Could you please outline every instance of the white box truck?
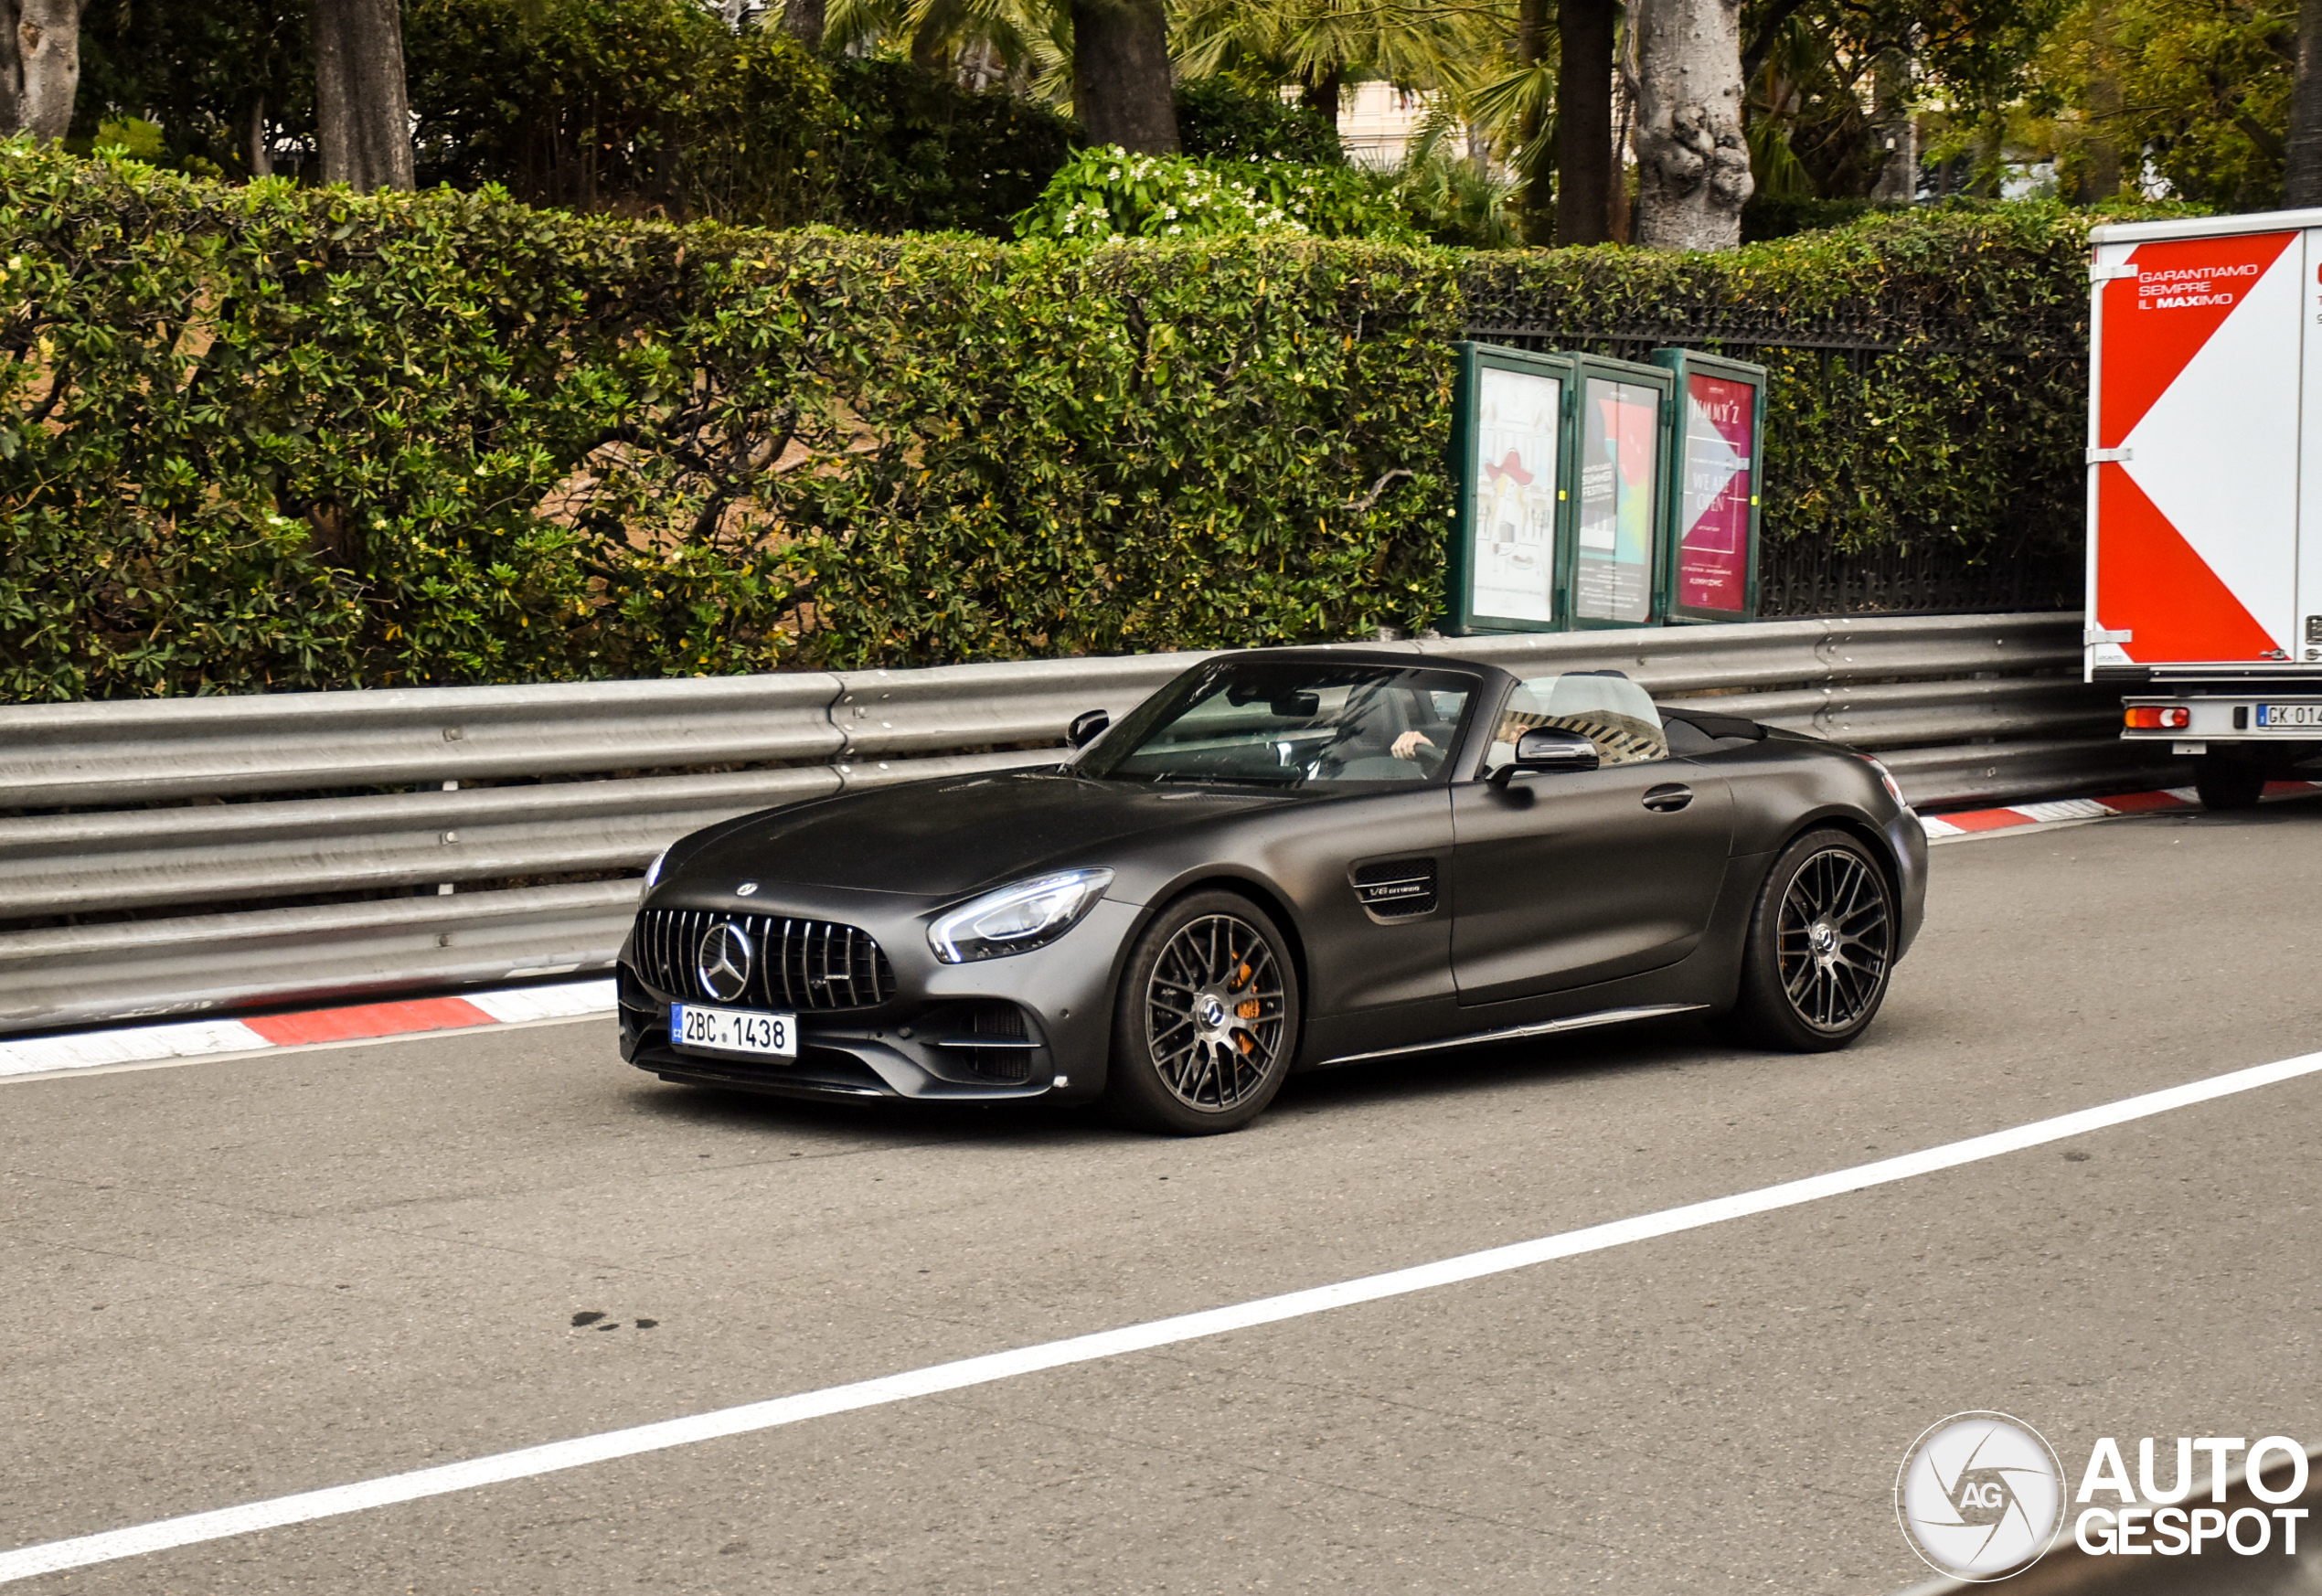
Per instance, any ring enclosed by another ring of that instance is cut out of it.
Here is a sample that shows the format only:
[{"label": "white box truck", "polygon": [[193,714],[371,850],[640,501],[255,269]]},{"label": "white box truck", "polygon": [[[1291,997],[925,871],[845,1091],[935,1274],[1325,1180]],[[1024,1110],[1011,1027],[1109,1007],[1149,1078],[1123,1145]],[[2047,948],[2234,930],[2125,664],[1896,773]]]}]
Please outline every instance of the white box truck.
[{"label": "white box truck", "polygon": [[2210,808],[2255,803],[2266,781],[2322,752],[2322,209],[2101,226],[2092,230],[2086,679],[2124,686],[2125,739],[2165,742],[2195,761],[2197,787]]}]

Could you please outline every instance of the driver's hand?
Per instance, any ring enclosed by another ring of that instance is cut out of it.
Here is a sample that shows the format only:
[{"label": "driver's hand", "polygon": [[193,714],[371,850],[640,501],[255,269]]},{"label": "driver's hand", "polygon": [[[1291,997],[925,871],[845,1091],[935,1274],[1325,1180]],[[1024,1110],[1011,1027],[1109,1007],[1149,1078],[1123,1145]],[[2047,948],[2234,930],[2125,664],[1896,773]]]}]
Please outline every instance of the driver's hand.
[{"label": "driver's hand", "polygon": [[1395,758],[1405,761],[1415,761],[1421,749],[1433,750],[1434,746],[1431,739],[1417,730],[1408,730],[1398,737],[1391,746],[1390,751]]}]

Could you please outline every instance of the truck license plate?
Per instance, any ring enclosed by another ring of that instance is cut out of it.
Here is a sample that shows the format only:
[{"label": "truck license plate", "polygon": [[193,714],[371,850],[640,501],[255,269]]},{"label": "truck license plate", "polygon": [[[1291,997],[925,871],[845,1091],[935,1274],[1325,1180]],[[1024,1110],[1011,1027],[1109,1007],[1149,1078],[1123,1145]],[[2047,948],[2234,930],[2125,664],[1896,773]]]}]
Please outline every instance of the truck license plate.
[{"label": "truck license plate", "polygon": [[797,1053],[796,1017],[790,1014],[733,1010],[687,1004],[671,1005],[671,1041],[682,1050],[794,1059]]},{"label": "truck license plate", "polygon": [[2256,707],[2256,725],[2264,728],[2322,728],[2322,704],[2261,704]]}]

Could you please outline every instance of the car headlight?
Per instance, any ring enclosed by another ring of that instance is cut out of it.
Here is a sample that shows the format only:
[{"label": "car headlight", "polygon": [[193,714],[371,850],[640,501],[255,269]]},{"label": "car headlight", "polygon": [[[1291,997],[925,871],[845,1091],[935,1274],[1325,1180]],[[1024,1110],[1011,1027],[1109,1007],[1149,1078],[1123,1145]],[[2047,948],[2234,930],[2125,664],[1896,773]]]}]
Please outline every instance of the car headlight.
[{"label": "car headlight", "polygon": [[962,963],[1019,952],[1047,944],[1069,931],[1102,896],[1113,878],[1113,870],[1099,867],[1042,877],[988,892],[939,917],[929,926],[929,942],[937,957],[945,963]]},{"label": "car headlight", "polygon": [[1906,808],[1910,807],[1897,781],[1882,761],[1874,757],[1866,754],[1860,756],[1872,770],[1887,793],[1899,805]]},{"label": "car headlight", "polygon": [[660,878],[671,849],[666,846],[652,861],[644,876],[644,888],[648,890],[654,888]]}]

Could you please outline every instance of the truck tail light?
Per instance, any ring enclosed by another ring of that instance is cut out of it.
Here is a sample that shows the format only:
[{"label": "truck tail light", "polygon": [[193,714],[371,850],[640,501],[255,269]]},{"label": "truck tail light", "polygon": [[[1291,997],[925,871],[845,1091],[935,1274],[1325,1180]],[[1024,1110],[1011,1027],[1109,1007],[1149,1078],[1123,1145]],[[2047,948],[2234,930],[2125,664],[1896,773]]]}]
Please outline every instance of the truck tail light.
[{"label": "truck tail light", "polygon": [[2190,719],[2189,708],[2179,706],[2163,707],[2134,707],[2125,709],[2126,729],[2150,730],[2188,729]]}]

